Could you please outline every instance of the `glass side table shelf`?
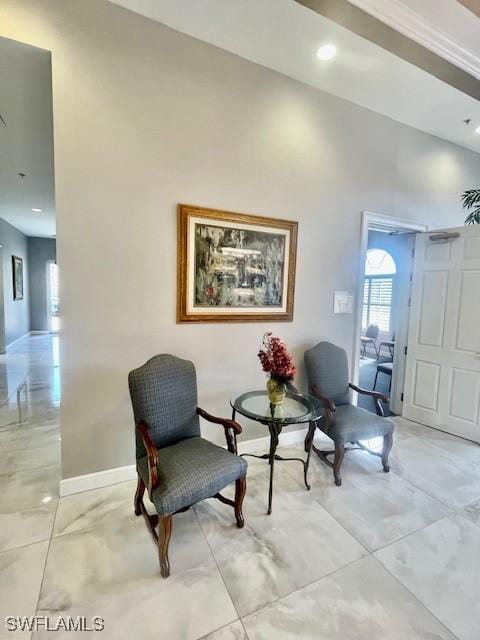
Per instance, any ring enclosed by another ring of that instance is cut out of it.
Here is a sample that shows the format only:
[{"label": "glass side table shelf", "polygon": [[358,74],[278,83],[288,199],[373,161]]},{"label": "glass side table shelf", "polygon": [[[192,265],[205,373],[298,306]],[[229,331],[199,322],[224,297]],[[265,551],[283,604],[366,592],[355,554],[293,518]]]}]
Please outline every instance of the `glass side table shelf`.
[{"label": "glass side table shelf", "polygon": [[[323,416],[323,405],[318,399],[311,395],[288,391],[282,403],[274,405],[269,402],[266,390],[253,390],[231,398],[232,416],[234,421],[237,413],[267,426],[270,434],[270,445],[269,452],[262,455],[246,454],[241,455],[269,460],[270,469],[268,503],[268,515],[272,510],[274,464],[275,460],[286,461],[300,461],[303,465],[305,486],[309,491],[308,474],[315,425]],[[307,443],[307,456],[305,460],[299,457],[291,458],[284,458],[276,453],[279,441],[279,437],[284,427],[293,424],[309,424]]]}]

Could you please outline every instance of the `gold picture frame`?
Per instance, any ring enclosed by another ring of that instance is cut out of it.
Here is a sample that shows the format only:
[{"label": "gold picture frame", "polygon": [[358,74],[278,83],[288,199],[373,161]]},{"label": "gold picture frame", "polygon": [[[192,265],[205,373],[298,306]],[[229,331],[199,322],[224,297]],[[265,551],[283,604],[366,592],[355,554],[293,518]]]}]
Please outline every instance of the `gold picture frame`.
[{"label": "gold picture frame", "polygon": [[206,322],[276,322],[293,320],[298,222],[213,209],[179,203],[177,214],[178,235],[177,254],[177,323]]}]

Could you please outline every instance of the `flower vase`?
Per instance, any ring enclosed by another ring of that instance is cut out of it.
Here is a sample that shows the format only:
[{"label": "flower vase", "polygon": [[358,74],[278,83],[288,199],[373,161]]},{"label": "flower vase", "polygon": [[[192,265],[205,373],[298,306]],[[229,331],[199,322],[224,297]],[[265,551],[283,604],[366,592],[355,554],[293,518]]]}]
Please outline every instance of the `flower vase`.
[{"label": "flower vase", "polygon": [[270,403],[276,405],[282,403],[286,395],[287,388],[285,383],[273,377],[268,379],[266,386],[267,388],[267,393]]}]

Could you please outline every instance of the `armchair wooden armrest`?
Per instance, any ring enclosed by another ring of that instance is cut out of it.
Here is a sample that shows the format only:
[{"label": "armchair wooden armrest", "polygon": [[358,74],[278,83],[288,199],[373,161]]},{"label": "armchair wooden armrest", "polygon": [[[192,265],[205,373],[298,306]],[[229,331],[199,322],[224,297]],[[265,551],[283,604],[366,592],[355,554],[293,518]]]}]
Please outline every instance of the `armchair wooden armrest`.
[{"label": "armchair wooden armrest", "polygon": [[214,416],[197,406],[197,414],[209,422],[222,425],[224,429],[227,445],[227,449],[233,454],[237,455],[237,449],[236,436],[242,432],[242,426],[233,420]]},{"label": "armchair wooden armrest", "polygon": [[389,399],[388,397],[381,393],[376,391],[363,389],[351,383],[348,385],[351,389],[360,394],[369,396],[373,398],[375,404],[377,415],[384,417],[384,411],[382,403],[388,403]]},{"label": "armchair wooden armrest", "polygon": [[328,429],[333,422],[333,416],[336,410],[336,406],[334,402],[329,398],[325,396],[319,391],[318,386],[314,384],[311,388],[311,393],[322,402],[325,408],[325,428]]},{"label": "armchair wooden armrest", "polygon": [[148,430],[148,426],[146,422],[142,421],[137,425],[137,428],[147,453],[148,471],[149,479],[147,487],[150,499],[152,499],[152,492],[159,485],[158,470],[158,451],[152,441]]}]

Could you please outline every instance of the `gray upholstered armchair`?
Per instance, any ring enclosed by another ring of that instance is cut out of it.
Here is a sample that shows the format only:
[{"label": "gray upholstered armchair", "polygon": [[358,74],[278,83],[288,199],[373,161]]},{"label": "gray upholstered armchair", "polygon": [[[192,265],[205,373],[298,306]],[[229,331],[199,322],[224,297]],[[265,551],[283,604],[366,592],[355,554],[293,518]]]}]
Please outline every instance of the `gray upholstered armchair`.
[{"label": "gray upholstered armchair", "polygon": [[[389,472],[388,457],[392,447],[394,426],[393,422],[384,417],[382,402],[389,401],[382,393],[362,389],[349,383],[347,354],[343,349],[328,342],[321,342],[304,354],[310,392],[321,400],[325,408],[325,419],[319,423],[319,428],[334,441],[335,451],[322,451],[313,446],[315,452],[321,460],[333,468],[335,484],[340,486],[342,482],[340,471],[345,451],[345,445],[349,443],[357,446],[352,448],[365,450],[374,455],[381,457],[384,471]],[[351,390],[371,396],[374,401],[377,415],[353,405],[351,401]],[[381,453],[369,449],[362,443],[366,440],[383,436],[383,449]],[[306,451],[314,436],[316,426],[313,422],[307,435]],[[330,454],[334,454],[334,463],[327,459]]]},{"label": "gray upholstered armchair", "polygon": [[[138,481],[134,504],[136,515],[143,515],[156,544],[158,544],[161,575],[167,578],[170,572],[168,549],[172,527],[172,517],[175,513],[186,511],[189,507],[206,498],[214,497],[234,508],[237,525],[240,529],[244,525],[242,505],[246,489],[247,462],[237,455],[236,436],[242,431],[239,424],[231,420],[214,417],[197,407],[197,389],[194,363],[163,353],[152,358],[141,367],[130,372],[129,385],[136,427],[136,454]],[[228,451],[200,437],[199,416],[224,427]],[[222,489],[235,481],[235,501],[226,498],[219,493]],[[143,502],[145,487],[158,515],[149,515]]]}]

